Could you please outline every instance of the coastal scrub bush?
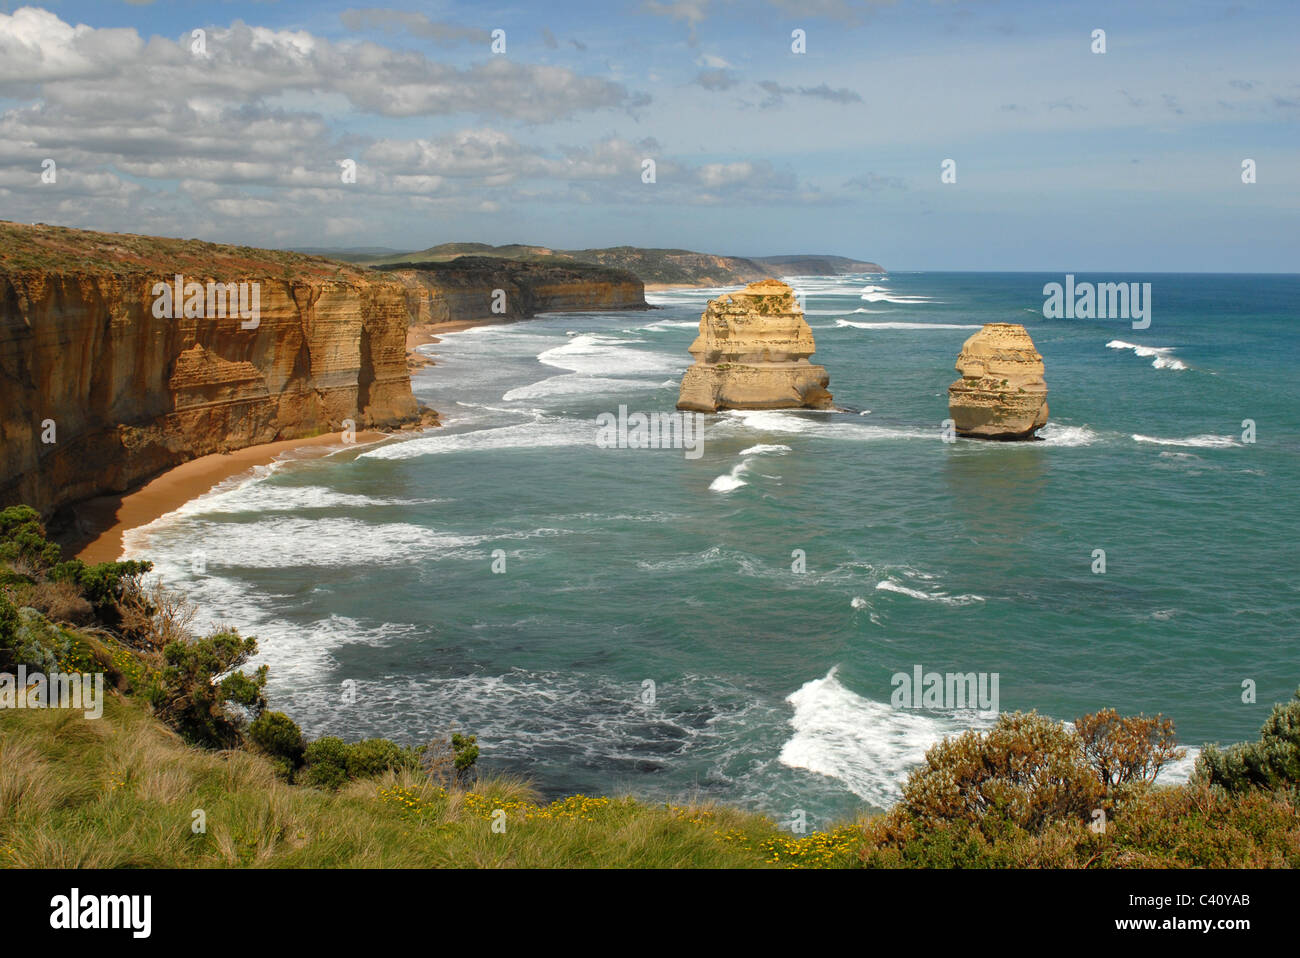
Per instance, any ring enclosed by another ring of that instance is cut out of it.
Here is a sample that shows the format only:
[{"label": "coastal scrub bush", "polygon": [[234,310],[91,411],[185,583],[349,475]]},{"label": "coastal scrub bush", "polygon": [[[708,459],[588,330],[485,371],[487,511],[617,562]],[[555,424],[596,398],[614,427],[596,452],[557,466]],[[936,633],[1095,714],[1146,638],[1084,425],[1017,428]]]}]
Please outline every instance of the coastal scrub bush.
[{"label": "coastal scrub bush", "polygon": [[346,766],[347,774],[350,779],[370,778],[388,771],[410,770],[418,767],[418,756],[413,749],[405,748],[385,739],[367,739],[346,746]]},{"label": "coastal scrub bush", "polygon": [[248,735],[252,742],[272,759],[278,773],[286,779],[291,779],[293,772],[302,765],[306,747],[300,727],[282,712],[265,711],[249,725]]},{"label": "coastal scrub bush", "polygon": [[305,784],[335,790],[348,781],[375,777],[389,771],[396,772],[414,770],[419,766],[419,750],[403,747],[385,739],[369,739],[350,744],[337,737],[326,736],[307,745],[303,754],[306,765]]},{"label": "coastal scrub bush", "polygon": [[58,563],[62,558],[62,550],[58,545],[47,541],[46,532],[35,509],[25,505],[16,505],[0,510],[0,559],[14,566],[21,566],[37,572],[42,572]]},{"label": "coastal scrub bush", "polygon": [[1225,748],[1207,744],[1198,758],[1194,781],[1221,786],[1231,792],[1239,793],[1252,788],[1272,789],[1300,785],[1300,688],[1289,703],[1275,705],[1262,728],[1260,741],[1236,744]]},{"label": "coastal scrub bush", "polygon": [[901,809],[925,828],[956,821],[976,823],[1004,821],[1031,833],[1056,820],[1086,820],[1102,796],[1103,787],[1085,761],[1079,738],[1059,723],[1036,713],[1001,714],[995,726],[986,733],[971,731],[933,746],[925,755],[925,764],[913,772],[904,785]]},{"label": "coastal scrub bush", "polygon": [[26,586],[20,590],[22,604],[41,612],[52,621],[65,622],[76,625],[89,623],[94,617],[92,604],[84,597],[81,587],[71,582],[40,582]]},{"label": "coastal scrub bush", "polygon": [[18,610],[5,593],[0,590],[0,650],[7,650],[11,648],[15,640],[19,622]]},{"label": "coastal scrub bush", "polygon": [[347,745],[339,737],[327,736],[313,741],[306,746],[304,756],[306,767],[305,783],[320,788],[335,790],[348,780],[347,765]]},{"label": "coastal scrub bush", "polygon": [[88,565],[77,558],[57,564],[50,572],[51,581],[72,583],[80,588],[85,599],[90,602],[97,619],[111,627],[119,625],[122,617],[119,605],[128,589],[132,587],[139,576],[151,570],[153,564],[147,561],[129,560]]},{"label": "coastal scrub bush", "polygon": [[463,783],[471,778],[473,767],[479,755],[479,749],[476,735],[464,736],[457,733],[452,733],[452,744],[454,755],[454,763],[458,783]]},{"label": "coastal scrub bush", "polygon": [[188,641],[192,637],[191,626],[198,613],[197,606],[179,592],[165,587],[161,581],[155,579],[146,584],[137,579],[127,581],[117,607],[121,618],[117,628],[123,639],[138,649],[145,651],[164,648],[175,641]]},{"label": "coastal scrub bush", "polygon": [[263,692],[267,679],[267,666],[263,665],[250,676],[238,668],[257,652],[257,640],[252,637],[241,637],[237,629],[230,628],[196,640],[171,642],[163,650],[164,665],[160,683],[150,694],[151,701],[160,717],[174,728],[191,744],[212,748],[233,748],[242,743],[245,718],[238,709],[259,716],[267,705]]},{"label": "coastal scrub bush", "polygon": [[431,781],[444,788],[454,785],[465,787],[473,784],[477,778],[475,766],[479,753],[476,736],[453,732],[448,736],[439,737],[416,750],[420,766]]},{"label": "coastal scrub bush", "polygon": [[1152,783],[1162,767],[1169,762],[1185,757],[1186,750],[1177,748],[1173,721],[1162,716],[1121,716],[1113,709],[1106,709],[1075,719],[1075,731],[1079,738],[1085,759],[1096,773],[1103,788],[1108,792],[1128,783]]}]

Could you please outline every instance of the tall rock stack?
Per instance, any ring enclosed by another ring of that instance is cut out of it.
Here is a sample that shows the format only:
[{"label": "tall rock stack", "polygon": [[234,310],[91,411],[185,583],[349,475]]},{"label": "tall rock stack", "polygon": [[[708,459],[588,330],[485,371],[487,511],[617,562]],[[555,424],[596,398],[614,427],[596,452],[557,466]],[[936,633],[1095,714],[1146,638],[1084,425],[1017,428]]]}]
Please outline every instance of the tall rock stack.
[{"label": "tall rock stack", "polygon": [[813,336],[790,286],[772,278],[749,284],[744,290],[710,300],[700,320],[699,335],[689,349],[696,362],[683,373],[677,409],[711,413],[721,409],[831,408],[831,395],[826,388],[830,379],[824,367],[808,362],[815,348]]},{"label": "tall rock stack", "polygon": [[1004,440],[1028,440],[1048,421],[1047,390],[1043,360],[1023,326],[1018,324],[989,323],[965,342],[956,362],[956,368],[963,377],[949,386],[949,410],[958,434],[971,437]]}]

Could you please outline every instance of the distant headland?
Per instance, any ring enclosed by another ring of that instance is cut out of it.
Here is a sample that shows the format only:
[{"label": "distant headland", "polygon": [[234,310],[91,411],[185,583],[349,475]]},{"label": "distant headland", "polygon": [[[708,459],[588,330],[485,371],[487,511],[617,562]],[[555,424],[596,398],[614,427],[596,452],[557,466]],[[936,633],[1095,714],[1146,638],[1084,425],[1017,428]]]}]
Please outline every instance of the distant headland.
[{"label": "distant headland", "polygon": [[414,252],[376,251],[372,249],[335,250],[320,248],[298,250],[366,266],[393,266],[399,264],[446,262],[468,257],[502,259],[551,265],[566,264],[584,264],[619,269],[633,274],[650,289],[669,286],[740,286],[776,275],[839,275],[851,273],[885,273],[885,269],[876,263],[828,254],[804,254],[766,257],[744,257],[721,255],[674,248],[645,248],[630,246],[569,250],[518,244],[495,246],[478,243],[447,243]]}]

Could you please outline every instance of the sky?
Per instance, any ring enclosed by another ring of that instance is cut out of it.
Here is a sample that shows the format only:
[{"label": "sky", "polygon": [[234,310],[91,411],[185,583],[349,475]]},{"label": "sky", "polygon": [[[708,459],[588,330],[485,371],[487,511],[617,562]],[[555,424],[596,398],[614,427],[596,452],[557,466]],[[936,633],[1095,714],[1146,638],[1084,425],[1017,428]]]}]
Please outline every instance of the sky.
[{"label": "sky", "polygon": [[[623,0],[563,3],[429,2],[370,7],[348,2],[54,2],[32,7],[0,0],[0,219],[275,247],[389,247],[408,251],[455,240],[578,248],[618,245],[685,248],[739,256],[829,253],[871,260],[890,269],[1296,272],[1300,242],[1300,2],[1196,1],[1095,3],[992,0]],[[1242,182],[1245,161],[1253,160],[1255,182]]]}]

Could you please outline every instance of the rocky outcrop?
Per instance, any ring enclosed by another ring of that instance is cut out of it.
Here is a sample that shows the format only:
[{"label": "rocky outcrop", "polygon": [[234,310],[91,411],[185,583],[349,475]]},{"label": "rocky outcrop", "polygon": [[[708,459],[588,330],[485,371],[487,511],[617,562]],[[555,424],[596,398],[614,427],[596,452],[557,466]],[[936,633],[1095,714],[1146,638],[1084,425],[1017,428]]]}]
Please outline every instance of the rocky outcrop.
[{"label": "rocky outcrop", "polygon": [[1016,324],[988,323],[965,342],[955,365],[962,378],[949,386],[949,410],[958,435],[999,440],[1034,439],[1034,433],[1048,421],[1047,390],[1043,360],[1023,326]]},{"label": "rocky outcrop", "polygon": [[543,264],[485,257],[462,256],[452,261],[381,267],[386,275],[406,286],[411,322],[419,325],[450,322],[523,319],[545,312],[629,309],[646,309],[643,283],[633,275],[621,270],[578,264]]},{"label": "rocky outcrop", "polygon": [[[0,223],[0,504],[26,502],[48,514],[60,505],[101,494],[125,490],[168,467],[205,454],[338,430],[350,418],[358,429],[410,423],[419,419],[405,363],[407,309],[405,288],[378,274],[302,255],[204,243]],[[187,318],[178,303],[174,319],[158,313],[156,283],[172,283],[176,274],[196,283],[257,283],[260,313],[255,324],[236,315],[210,315],[206,306]]]},{"label": "rocky outcrop", "polygon": [[699,335],[688,349],[696,361],[683,374],[677,409],[708,412],[724,409],[830,408],[832,395],[826,390],[829,378],[825,368],[808,362],[815,348],[812,333],[790,286],[772,278],[749,284],[743,291],[723,295],[709,302],[700,320]]}]

